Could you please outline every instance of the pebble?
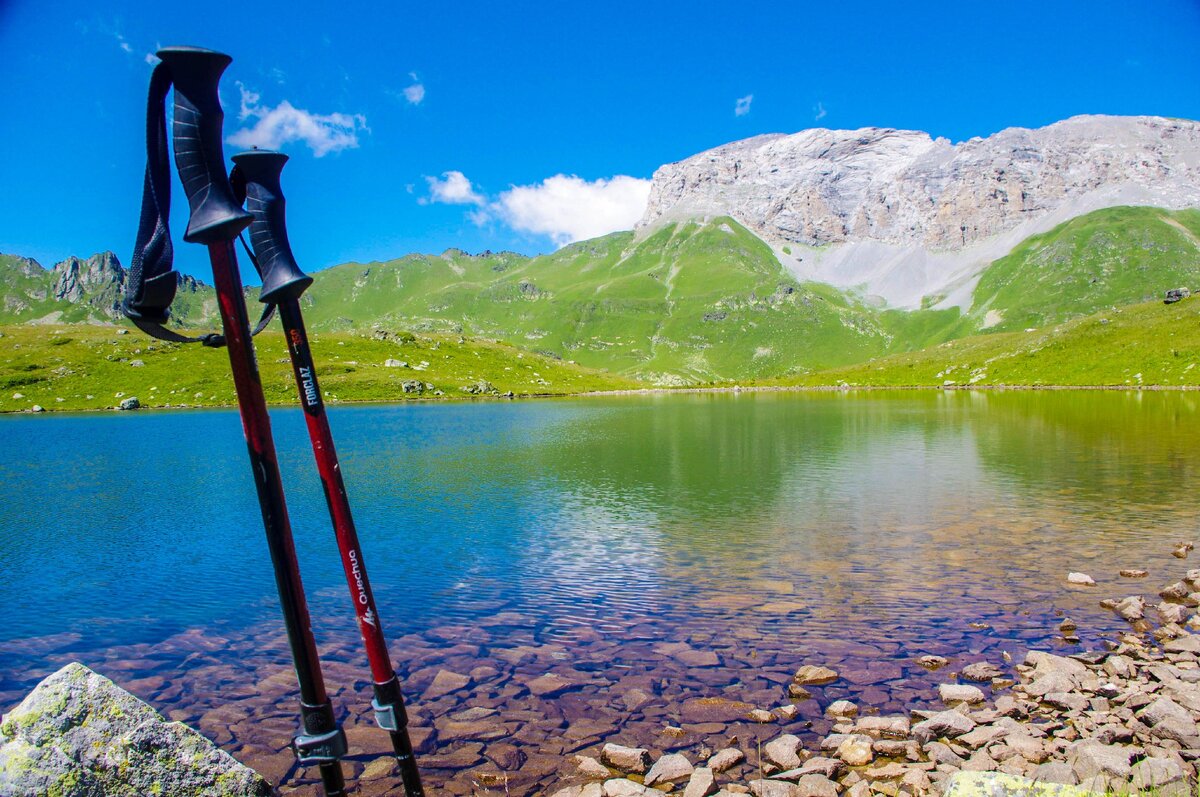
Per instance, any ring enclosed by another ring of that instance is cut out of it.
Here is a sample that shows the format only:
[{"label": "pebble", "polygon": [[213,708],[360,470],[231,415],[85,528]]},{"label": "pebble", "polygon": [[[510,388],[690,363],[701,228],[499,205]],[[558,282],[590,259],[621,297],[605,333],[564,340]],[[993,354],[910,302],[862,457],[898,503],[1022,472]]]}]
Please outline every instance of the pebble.
[{"label": "pebble", "polygon": [[870,763],[874,758],[870,736],[852,735],[846,737],[837,748],[836,756],[849,766],[862,766]]},{"label": "pebble", "polygon": [[842,699],[831,703],[825,710],[826,715],[834,717],[845,717],[850,718],[855,717],[858,713],[858,707],[853,702]]},{"label": "pebble", "polygon": [[825,776],[818,774],[808,774],[803,776],[797,781],[795,795],[799,797],[838,797],[838,785]]},{"label": "pebble", "polygon": [[593,779],[606,779],[611,777],[611,771],[592,756],[578,755],[575,759],[577,771],[582,776]]},{"label": "pebble", "polygon": [[1087,586],[1095,586],[1096,582],[1090,575],[1080,572],[1069,572],[1067,576],[1068,583]]},{"label": "pebble", "polygon": [[982,703],[985,698],[984,692],[975,686],[943,683],[938,686],[939,697],[943,703],[950,704],[962,702],[971,704]]},{"label": "pebble", "polygon": [[633,748],[611,743],[604,745],[601,752],[601,760],[611,766],[624,772],[640,774],[645,773],[650,763],[649,750],[642,748]]},{"label": "pebble", "polygon": [[694,769],[684,790],[683,797],[707,797],[718,791],[713,770],[706,767],[701,767]]},{"label": "pebble", "polygon": [[652,786],[657,783],[669,783],[687,778],[694,772],[694,767],[687,757],[678,753],[671,753],[663,756],[657,760],[646,775],[644,780],[645,786]]},{"label": "pebble", "polygon": [[833,682],[839,678],[838,674],[835,670],[822,666],[804,665],[798,669],[793,677],[793,681],[797,684],[804,685],[821,685]]},{"label": "pebble", "polygon": [[986,662],[977,662],[964,667],[960,674],[962,679],[978,682],[988,682],[1003,675],[1003,671],[991,664]]},{"label": "pebble", "polygon": [[741,762],[745,757],[741,750],[734,748],[725,748],[716,752],[707,762],[707,767],[716,773],[721,773],[731,768]]},{"label": "pebble", "polygon": [[786,734],[769,741],[763,748],[763,757],[783,770],[790,770],[800,767],[801,759],[798,753],[802,742],[798,736]]}]

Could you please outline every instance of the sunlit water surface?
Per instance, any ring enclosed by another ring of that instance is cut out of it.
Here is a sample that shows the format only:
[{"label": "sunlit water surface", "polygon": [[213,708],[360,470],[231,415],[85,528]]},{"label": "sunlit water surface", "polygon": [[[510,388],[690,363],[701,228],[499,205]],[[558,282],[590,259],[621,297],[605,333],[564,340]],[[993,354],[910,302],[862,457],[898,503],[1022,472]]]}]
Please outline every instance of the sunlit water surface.
[{"label": "sunlit water surface", "polygon": [[[1097,601],[1135,589],[1116,575],[1122,567],[1145,567],[1162,584],[1187,565],[1169,556],[1173,542],[1194,536],[1200,499],[1194,480],[1200,460],[1197,398],[1188,393],[1086,392],[882,392],[685,395],[500,403],[343,407],[331,417],[381,616],[408,694],[428,783],[453,794],[480,793],[541,794],[567,770],[563,753],[593,751],[609,739],[698,754],[737,735],[740,743],[789,729],[808,738],[829,728],[820,711],[843,696],[885,713],[925,705],[948,672],[928,673],[914,662],[924,653],[997,663],[1032,646],[1087,648],[1119,628]],[[194,724],[235,755],[301,794],[314,791],[285,749],[295,721],[294,691],[270,567],[236,412],[192,412],[0,418],[0,710],[66,661],[83,660],[171,716]],[[353,776],[387,747],[385,735],[371,727],[367,671],[300,413],[272,411],[299,556],[331,692],[351,732]],[[763,728],[694,702],[715,695],[768,708],[786,703],[789,675],[804,663],[832,665],[843,677],[802,702],[796,721]],[[471,676],[471,685],[443,696],[427,689],[440,669]],[[1057,639],[1063,613],[1080,623],[1081,646]],[[471,706],[495,710],[469,728],[449,720]],[[544,695],[526,684],[550,671],[567,684]],[[1064,579],[1071,569],[1089,572],[1100,586],[1070,589]],[[384,792],[395,780],[365,779],[363,793]]]}]

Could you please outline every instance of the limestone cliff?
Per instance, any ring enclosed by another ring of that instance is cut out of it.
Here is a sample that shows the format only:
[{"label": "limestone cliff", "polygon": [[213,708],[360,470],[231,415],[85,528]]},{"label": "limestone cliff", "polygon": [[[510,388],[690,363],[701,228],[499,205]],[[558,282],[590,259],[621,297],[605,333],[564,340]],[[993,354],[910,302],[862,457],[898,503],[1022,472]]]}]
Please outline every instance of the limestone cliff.
[{"label": "limestone cliff", "polygon": [[767,135],[728,144],[656,170],[640,232],[671,220],[731,215],[773,246],[784,263],[798,275],[873,294],[896,306],[915,306],[928,295],[960,305],[979,270],[1024,238],[1087,211],[1118,205],[1152,205],[1175,209],[1200,205],[1200,123],[1156,117],[1079,116],[1038,129],[1013,128],[957,144],[920,132],[868,127],[855,131],[812,129],[792,135]]}]

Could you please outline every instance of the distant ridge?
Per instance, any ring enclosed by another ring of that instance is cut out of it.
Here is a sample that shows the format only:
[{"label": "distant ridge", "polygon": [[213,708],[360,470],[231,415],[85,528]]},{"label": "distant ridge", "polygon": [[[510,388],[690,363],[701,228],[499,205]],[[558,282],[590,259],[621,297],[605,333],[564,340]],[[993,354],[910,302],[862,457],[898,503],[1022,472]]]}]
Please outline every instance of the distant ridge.
[{"label": "distant ridge", "polygon": [[[48,271],[35,260],[17,255],[0,254],[0,323],[114,322],[122,319],[120,306],[128,273],[112,251],[104,251],[83,259],[71,255]],[[204,323],[213,320],[216,312],[215,297],[211,288],[191,276],[178,274],[177,298],[172,307],[172,316],[179,324]]]}]

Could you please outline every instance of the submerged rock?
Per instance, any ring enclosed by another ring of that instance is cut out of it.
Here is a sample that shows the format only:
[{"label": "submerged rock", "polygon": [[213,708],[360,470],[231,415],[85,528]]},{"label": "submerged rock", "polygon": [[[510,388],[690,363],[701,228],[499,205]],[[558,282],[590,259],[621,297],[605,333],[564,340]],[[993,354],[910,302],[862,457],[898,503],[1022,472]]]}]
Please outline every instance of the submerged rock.
[{"label": "submerged rock", "polygon": [[79,663],[69,664],[43,680],[0,723],[0,794],[16,797],[52,794],[135,796],[154,794],[187,796],[271,795],[268,782],[183,723],[168,722],[146,703]]},{"label": "submerged rock", "polygon": [[649,752],[644,748],[633,748],[612,743],[604,744],[601,754],[601,760],[608,765],[625,772],[631,772],[640,774],[645,773],[650,762]]},{"label": "submerged rock", "polygon": [[987,662],[977,662],[964,667],[960,674],[961,679],[978,682],[990,682],[992,679],[1003,676],[1003,671],[994,665]]},{"label": "submerged rock", "polygon": [[793,681],[797,684],[804,685],[821,685],[833,682],[839,678],[838,673],[834,670],[825,666],[804,665],[798,669],[793,677]]}]

